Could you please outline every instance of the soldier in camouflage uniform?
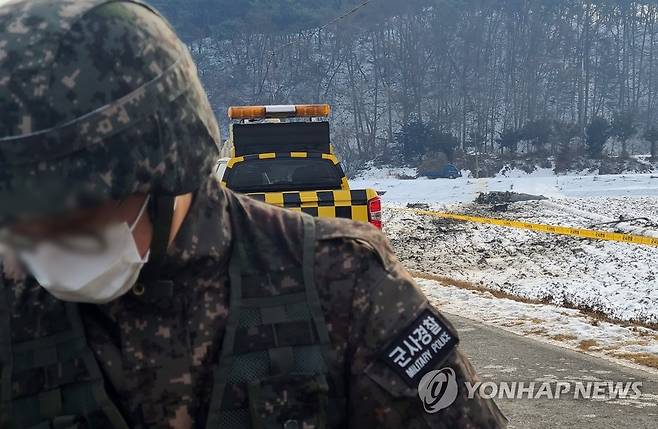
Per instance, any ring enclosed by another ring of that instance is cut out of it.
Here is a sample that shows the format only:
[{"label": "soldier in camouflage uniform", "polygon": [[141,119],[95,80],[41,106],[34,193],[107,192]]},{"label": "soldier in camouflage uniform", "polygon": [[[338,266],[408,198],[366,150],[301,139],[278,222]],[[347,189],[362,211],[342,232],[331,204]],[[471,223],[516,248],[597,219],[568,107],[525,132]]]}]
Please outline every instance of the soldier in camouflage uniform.
[{"label": "soldier in camouflage uniform", "polygon": [[493,402],[478,397],[468,398],[464,382],[476,379],[473,369],[458,347],[455,329],[428,302],[394,256],[383,236],[371,226],[344,220],[322,220],[270,207],[222,189],[210,176],[220,139],[218,128],[188,52],[165,21],[147,5],[131,0],[11,0],[0,4],[0,243],[4,250],[0,278],[0,427],[5,428],[287,428],[499,428],[507,423]]}]

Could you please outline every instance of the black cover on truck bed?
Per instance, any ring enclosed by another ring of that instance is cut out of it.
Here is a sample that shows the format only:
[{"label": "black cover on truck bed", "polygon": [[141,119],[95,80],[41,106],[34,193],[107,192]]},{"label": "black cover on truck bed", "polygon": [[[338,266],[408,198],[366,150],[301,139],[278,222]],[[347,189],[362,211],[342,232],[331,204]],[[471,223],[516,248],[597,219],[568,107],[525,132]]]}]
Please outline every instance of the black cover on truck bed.
[{"label": "black cover on truck bed", "polygon": [[313,152],[330,153],[330,134],[328,122],[293,122],[289,123],[233,124],[233,141],[235,149],[235,156],[274,152]]}]

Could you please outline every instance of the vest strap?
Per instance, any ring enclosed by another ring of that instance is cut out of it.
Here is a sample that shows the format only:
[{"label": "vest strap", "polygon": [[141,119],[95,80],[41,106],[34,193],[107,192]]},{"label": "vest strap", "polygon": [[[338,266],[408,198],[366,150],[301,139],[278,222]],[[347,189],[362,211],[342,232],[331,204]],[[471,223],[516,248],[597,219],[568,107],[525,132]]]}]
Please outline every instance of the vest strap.
[{"label": "vest strap", "polygon": [[307,300],[319,339],[322,346],[322,351],[325,358],[325,362],[330,362],[329,350],[330,340],[319,297],[315,284],[315,247],[317,242],[316,235],[315,218],[309,215],[302,215],[304,230],[303,265],[304,282],[306,287],[306,292]]},{"label": "vest strap", "polygon": [[76,429],[80,428],[80,422],[78,418],[74,416],[64,416],[53,419],[52,424],[52,429]]},{"label": "vest strap", "polygon": [[234,346],[234,351],[239,354],[266,350],[281,347],[311,345],[317,343],[318,337],[313,325],[310,321],[290,321],[275,324],[261,325],[254,327],[237,328]]},{"label": "vest strap", "polygon": [[281,348],[272,348],[268,350],[268,356],[270,361],[271,373],[273,375],[280,375],[288,373],[293,369],[294,365],[294,354],[293,347],[283,347]]},{"label": "vest strap", "polygon": [[305,302],[307,296],[305,290],[304,292],[281,295],[272,297],[258,298],[247,298],[243,299],[241,303],[241,307],[246,308],[262,308],[262,306],[266,305],[283,306],[281,305],[293,304],[301,302]]},{"label": "vest strap", "polygon": [[0,279],[0,427],[4,427],[9,425],[9,419],[12,413],[11,401],[12,397],[12,384],[13,364],[12,341],[10,323],[11,313],[9,308],[7,295],[12,292]]},{"label": "vest strap", "polygon": [[[77,382],[88,380],[88,373],[82,360],[78,358],[63,362],[58,362],[47,366],[30,369],[14,374],[12,386],[12,394],[16,398],[33,395],[38,393],[44,389],[48,390],[57,388]],[[35,380],[40,380],[40,383],[35,383]]]},{"label": "vest strap", "polygon": [[81,428],[79,419],[75,416],[61,416],[53,419],[49,422],[43,422],[33,426],[27,429],[77,429]]},{"label": "vest strap", "polygon": [[153,233],[150,245],[150,253],[149,260],[142,270],[138,282],[150,286],[150,283],[157,282],[160,278],[160,272],[165,262],[167,251],[169,244],[174,208],[175,196],[163,195],[153,195],[150,203],[152,205],[149,211],[153,224]]},{"label": "vest strap", "polygon": [[[233,352],[235,341],[237,328],[240,315],[239,312],[242,293],[241,264],[242,257],[245,256],[241,243],[237,242],[233,244],[233,254],[230,259],[229,266],[230,296],[229,313],[222,346],[222,350],[218,365],[215,370],[214,381],[211,398],[209,405],[209,413],[206,426],[207,429],[214,429],[220,427],[220,419],[223,399],[227,384],[229,374],[233,361]],[[234,215],[234,208],[231,206],[231,214]]]},{"label": "vest strap", "polygon": [[62,392],[58,389],[48,391],[38,394],[39,409],[42,416],[56,416],[61,415],[63,410],[62,403]]}]

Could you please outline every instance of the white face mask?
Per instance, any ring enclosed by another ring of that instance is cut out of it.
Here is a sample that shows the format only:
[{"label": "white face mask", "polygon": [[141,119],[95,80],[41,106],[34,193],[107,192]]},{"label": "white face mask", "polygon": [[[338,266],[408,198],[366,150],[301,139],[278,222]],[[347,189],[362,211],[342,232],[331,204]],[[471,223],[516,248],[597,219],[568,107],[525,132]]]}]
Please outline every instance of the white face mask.
[{"label": "white face mask", "polygon": [[[57,298],[64,301],[95,304],[103,304],[115,300],[129,291],[136,282],[143,267],[148,260],[148,254],[142,259],[135,241],[132,232],[144,213],[149,201],[148,196],[133,224],[123,223],[110,225],[100,232],[100,240],[105,246],[101,251],[85,253],[78,250],[71,250],[70,246],[62,247],[60,243],[43,242],[36,245],[34,249],[20,251],[19,256],[40,285]],[[89,237],[69,237],[66,242],[79,249],[89,244]]]}]

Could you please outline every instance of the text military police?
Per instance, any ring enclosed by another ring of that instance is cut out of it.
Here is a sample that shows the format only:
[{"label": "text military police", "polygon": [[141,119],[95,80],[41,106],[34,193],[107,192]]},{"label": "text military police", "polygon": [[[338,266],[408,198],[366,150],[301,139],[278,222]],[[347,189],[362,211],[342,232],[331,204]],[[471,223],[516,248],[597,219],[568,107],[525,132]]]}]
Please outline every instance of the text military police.
[{"label": "text military police", "polygon": [[460,350],[456,330],[427,300],[395,258],[384,237],[371,226],[344,220],[321,220],[258,203],[221,188],[210,176],[220,142],[218,127],[188,51],[165,20],[148,5],[133,0],[0,0],[0,265],[0,424],[2,428],[340,428],[504,428],[506,421],[492,401],[468,396],[463,382],[475,380],[474,370]]}]

